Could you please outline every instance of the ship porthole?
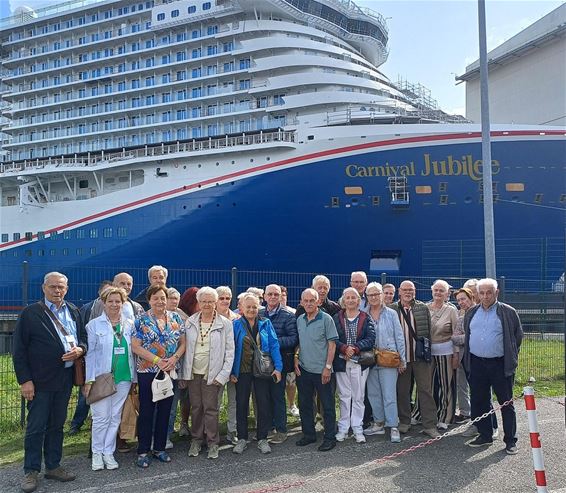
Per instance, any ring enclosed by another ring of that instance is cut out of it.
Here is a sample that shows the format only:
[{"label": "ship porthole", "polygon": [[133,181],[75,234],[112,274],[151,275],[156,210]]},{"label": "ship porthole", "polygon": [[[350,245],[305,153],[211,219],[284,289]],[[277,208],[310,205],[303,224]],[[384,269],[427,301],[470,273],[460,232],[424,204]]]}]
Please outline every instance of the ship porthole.
[{"label": "ship porthole", "polygon": [[465,203],[468,204],[472,203],[472,198],[470,197],[466,197],[464,200]]}]

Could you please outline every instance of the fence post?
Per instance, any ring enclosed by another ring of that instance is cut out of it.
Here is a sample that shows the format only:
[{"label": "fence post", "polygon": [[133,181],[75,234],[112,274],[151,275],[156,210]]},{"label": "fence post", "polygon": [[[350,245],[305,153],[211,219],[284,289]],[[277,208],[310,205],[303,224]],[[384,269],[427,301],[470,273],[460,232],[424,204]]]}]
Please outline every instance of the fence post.
[{"label": "fence post", "polygon": [[380,282],[382,286],[387,283],[387,274],[385,273],[381,273],[381,278]]},{"label": "fence post", "polygon": [[232,267],[231,272],[231,286],[232,294],[231,309],[234,309],[237,305],[237,285],[238,287],[237,280],[237,267]]},{"label": "fence post", "polygon": [[499,300],[504,302],[506,298],[506,280],[505,276],[501,276],[498,281],[498,285],[499,293],[498,298]]},{"label": "fence post", "polygon": [[27,260],[22,263],[22,282],[21,286],[22,290],[22,304],[24,307],[28,305],[29,297],[28,291],[29,283],[29,264]]}]

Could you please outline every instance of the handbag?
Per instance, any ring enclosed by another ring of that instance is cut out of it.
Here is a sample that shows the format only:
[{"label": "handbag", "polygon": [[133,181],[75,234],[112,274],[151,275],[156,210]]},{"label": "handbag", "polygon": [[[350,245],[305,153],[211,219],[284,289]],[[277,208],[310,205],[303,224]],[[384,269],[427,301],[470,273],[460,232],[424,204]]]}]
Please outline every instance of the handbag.
[{"label": "handbag", "polygon": [[252,342],[253,349],[252,368],[252,373],[254,377],[264,379],[270,379],[274,370],[274,363],[269,353],[261,350],[258,346],[252,334],[248,329],[244,322],[243,322]]},{"label": "handbag", "polygon": [[[154,403],[167,398],[173,396],[173,383],[171,378],[167,372],[160,370],[155,376],[152,382],[151,386],[153,398],[151,399]],[[162,373],[163,378],[159,378]]]},{"label": "handbag", "polygon": [[[82,355],[74,360],[73,371],[74,369],[73,378],[73,384],[76,386],[84,386],[86,379],[86,365],[84,355]],[[66,329],[60,321],[47,306],[43,301],[39,301],[44,310],[55,325],[63,335],[65,337],[69,335]]]},{"label": "handbag", "polygon": [[375,364],[375,359],[376,357],[373,350],[369,350],[367,351],[360,351],[359,355],[358,356],[358,363],[362,366],[371,366]]},{"label": "handbag", "polygon": [[412,326],[411,320],[410,319],[399,301],[399,310],[404,318],[406,322],[412,337],[416,341],[415,352],[415,359],[423,361],[430,363],[432,359],[431,350],[430,339],[426,337],[422,336],[417,337],[417,336]]},{"label": "handbag", "polygon": [[100,374],[96,377],[94,382],[91,387],[90,391],[86,399],[86,403],[90,405],[116,393],[117,389],[114,378],[113,372]]},{"label": "handbag", "polygon": [[384,349],[375,349],[375,356],[377,365],[381,367],[392,368],[398,368],[401,362],[399,353],[397,351],[393,351]]},{"label": "handbag", "polygon": [[131,391],[126,400],[122,411],[121,422],[120,421],[119,432],[120,438],[124,440],[136,440],[137,422],[139,411],[139,396],[137,392]]}]

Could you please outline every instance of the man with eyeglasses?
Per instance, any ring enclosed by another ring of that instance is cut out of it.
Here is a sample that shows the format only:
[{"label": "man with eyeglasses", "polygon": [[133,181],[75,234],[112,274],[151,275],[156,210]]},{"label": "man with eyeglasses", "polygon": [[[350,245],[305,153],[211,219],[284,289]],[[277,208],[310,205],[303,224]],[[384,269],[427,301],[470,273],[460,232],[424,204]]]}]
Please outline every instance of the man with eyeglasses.
[{"label": "man with eyeglasses", "polygon": [[323,407],[324,427],[324,440],[317,450],[325,452],[335,448],[336,419],[335,402],[331,384],[332,365],[334,358],[338,336],[336,326],[331,316],[319,308],[319,299],[318,294],[313,288],[308,288],[301,294],[301,304],[306,312],[297,318],[297,327],[299,338],[299,345],[295,351],[294,364],[299,396],[299,407],[303,437],[296,442],[296,446],[305,446],[316,442],[315,422],[312,402],[315,392],[319,395]]},{"label": "man with eyeglasses", "polygon": [[427,305],[415,299],[416,292],[415,285],[409,280],[401,282],[399,289],[399,301],[389,306],[397,312],[403,330],[405,341],[407,367],[406,371],[398,376],[397,385],[397,399],[399,419],[400,424],[398,428],[401,433],[407,433],[411,426],[411,378],[415,380],[424,433],[435,439],[439,434],[436,428],[437,422],[437,411],[432,392],[432,385],[433,363],[418,359],[415,354],[417,338],[424,337],[430,341],[431,323],[430,313]]},{"label": "man with eyeglasses", "polygon": [[365,292],[368,282],[367,276],[365,272],[361,271],[356,271],[351,273],[350,285],[357,291],[361,299],[359,309],[362,311],[367,311],[368,307],[368,301]]},{"label": "man with eyeglasses", "polygon": [[266,302],[264,316],[271,321],[278,338],[283,364],[282,379],[278,382],[271,382],[270,389],[270,398],[272,409],[272,414],[276,432],[270,441],[275,444],[283,443],[287,438],[287,424],[285,395],[286,381],[286,373],[294,371],[294,350],[298,343],[298,337],[296,320],[295,315],[281,305],[281,288],[276,284],[271,284],[265,287],[264,296]]}]

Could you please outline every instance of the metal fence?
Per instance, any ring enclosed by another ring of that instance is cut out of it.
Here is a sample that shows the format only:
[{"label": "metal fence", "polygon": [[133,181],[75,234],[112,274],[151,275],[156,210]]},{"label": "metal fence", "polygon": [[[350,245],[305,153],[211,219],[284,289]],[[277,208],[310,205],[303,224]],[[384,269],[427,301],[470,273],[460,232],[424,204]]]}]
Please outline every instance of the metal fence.
[{"label": "metal fence", "polygon": [[[552,282],[501,278],[499,282],[500,288],[500,299],[514,306],[519,312],[527,338],[528,349],[521,352],[518,378],[527,379],[532,376],[537,380],[564,379],[565,372],[564,367],[564,291],[560,292]],[[22,307],[41,298],[41,284],[45,273],[55,269],[51,266],[24,263],[20,266],[4,268],[0,273],[3,280],[0,302],[0,428],[7,426],[17,426],[22,422],[24,414],[10,356],[14,321]],[[287,286],[289,305],[294,306],[298,304],[302,290],[311,285],[312,279],[317,273],[250,271],[233,268],[229,270],[198,269],[169,269],[168,284],[182,292],[189,287],[209,285],[215,287],[221,285],[231,286],[234,296],[252,286],[264,287],[268,284],[275,283]],[[66,298],[79,306],[96,297],[99,284],[104,279],[112,279],[117,272],[129,272],[134,278],[133,295],[147,286],[147,269],[118,266],[98,267],[80,266],[64,270],[69,279],[69,292]],[[430,276],[410,277],[417,287],[417,299],[428,301],[431,297],[431,286],[437,278]],[[339,298],[343,289],[349,285],[350,274],[327,274],[332,285],[329,297],[335,300]],[[370,275],[369,280],[398,286],[406,278],[382,274],[377,276]],[[467,279],[459,277],[443,277],[453,287],[461,287]],[[73,409],[77,398],[74,393],[70,405]]]}]

